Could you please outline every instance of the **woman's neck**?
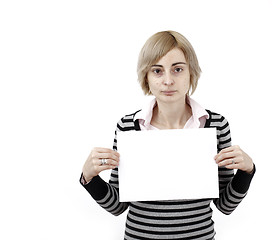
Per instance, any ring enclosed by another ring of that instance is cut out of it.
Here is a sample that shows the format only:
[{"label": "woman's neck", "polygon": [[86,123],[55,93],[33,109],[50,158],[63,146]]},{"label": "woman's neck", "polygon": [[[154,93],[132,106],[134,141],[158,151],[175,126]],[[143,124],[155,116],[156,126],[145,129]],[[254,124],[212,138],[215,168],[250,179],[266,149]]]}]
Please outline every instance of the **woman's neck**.
[{"label": "woman's neck", "polygon": [[153,110],[152,120],[151,121],[151,125],[160,129],[180,129],[184,128],[185,125],[188,120],[192,115],[192,112],[190,106],[186,103],[186,99],[183,100],[185,101],[181,101],[177,103],[168,103],[158,102],[157,100],[157,103]]}]

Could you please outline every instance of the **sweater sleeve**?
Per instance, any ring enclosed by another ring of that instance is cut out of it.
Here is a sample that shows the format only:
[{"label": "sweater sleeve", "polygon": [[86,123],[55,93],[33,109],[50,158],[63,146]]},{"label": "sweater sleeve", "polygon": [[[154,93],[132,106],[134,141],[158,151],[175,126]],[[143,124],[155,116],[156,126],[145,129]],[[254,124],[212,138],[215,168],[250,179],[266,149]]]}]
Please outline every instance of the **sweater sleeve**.
[{"label": "sweater sleeve", "polygon": [[[112,170],[110,178],[109,183],[106,182],[99,176],[94,177],[89,183],[85,184],[84,184],[82,180],[82,175],[80,181],[81,184],[88,192],[99,205],[106,210],[116,216],[120,215],[121,214],[128,208],[129,204],[130,203],[124,202],[120,202],[119,199],[119,189],[118,172],[118,168],[116,168]],[[121,123],[122,125],[122,120],[119,120],[121,121],[117,124],[117,128],[115,132],[115,136],[113,145],[113,149],[117,152],[117,133],[120,129]]]},{"label": "sweater sleeve", "polygon": [[[236,175],[233,169],[228,169],[224,167],[218,167],[219,179],[219,198],[214,199],[214,203],[217,208],[223,213],[228,215],[232,213],[243,199],[246,195],[255,172],[255,165],[253,173],[249,174],[241,170],[237,170]],[[222,116],[218,114],[212,115],[211,126],[217,127],[217,139],[218,153],[223,149],[231,146],[231,136],[230,131],[229,124],[226,119]]]}]

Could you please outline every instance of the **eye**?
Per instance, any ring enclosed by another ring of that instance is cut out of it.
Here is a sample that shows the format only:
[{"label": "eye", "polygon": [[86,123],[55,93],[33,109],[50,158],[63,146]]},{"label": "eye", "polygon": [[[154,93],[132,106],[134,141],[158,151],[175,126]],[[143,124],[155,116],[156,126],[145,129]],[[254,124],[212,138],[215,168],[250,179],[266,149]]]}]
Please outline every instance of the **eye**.
[{"label": "eye", "polygon": [[180,67],[178,67],[174,69],[174,72],[179,73],[177,72],[182,72],[184,70]]},{"label": "eye", "polygon": [[151,71],[157,75],[161,74],[162,72],[162,70],[158,68],[154,69],[151,69],[153,70]]}]

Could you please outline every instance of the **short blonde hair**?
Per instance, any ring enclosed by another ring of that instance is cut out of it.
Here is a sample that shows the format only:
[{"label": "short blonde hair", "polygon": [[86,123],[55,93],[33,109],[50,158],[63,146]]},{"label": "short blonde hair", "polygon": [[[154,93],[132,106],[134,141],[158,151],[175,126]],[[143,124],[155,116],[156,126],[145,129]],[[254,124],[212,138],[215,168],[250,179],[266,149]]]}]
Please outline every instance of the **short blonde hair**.
[{"label": "short blonde hair", "polygon": [[191,89],[191,94],[193,94],[197,86],[198,80],[200,76],[201,72],[197,57],[193,48],[189,41],[185,37],[179,33],[174,31],[163,31],[155,34],[148,39],[144,45],[139,55],[137,68],[138,80],[143,90],[145,95],[153,95],[151,94],[147,79],[147,74],[153,64],[154,65],[156,63],[171,50],[176,47],[182,50],[184,54],[186,60],[189,66],[190,78],[190,85],[189,92]]}]

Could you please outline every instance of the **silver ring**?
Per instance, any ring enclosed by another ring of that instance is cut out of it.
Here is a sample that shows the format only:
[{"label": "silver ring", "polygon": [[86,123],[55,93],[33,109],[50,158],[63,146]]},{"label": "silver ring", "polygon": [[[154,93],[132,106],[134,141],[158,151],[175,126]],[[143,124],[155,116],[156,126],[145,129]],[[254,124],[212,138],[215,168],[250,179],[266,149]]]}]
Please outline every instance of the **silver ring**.
[{"label": "silver ring", "polygon": [[232,160],[232,164],[235,164],[235,162],[236,161]]},{"label": "silver ring", "polygon": [[107,163],[107,159],[101,159],[101,165],[106,165]]}]

